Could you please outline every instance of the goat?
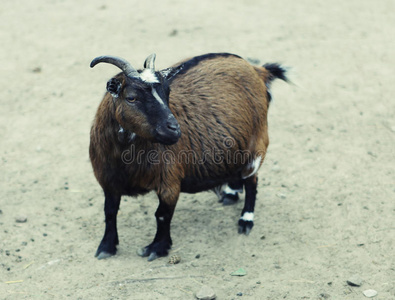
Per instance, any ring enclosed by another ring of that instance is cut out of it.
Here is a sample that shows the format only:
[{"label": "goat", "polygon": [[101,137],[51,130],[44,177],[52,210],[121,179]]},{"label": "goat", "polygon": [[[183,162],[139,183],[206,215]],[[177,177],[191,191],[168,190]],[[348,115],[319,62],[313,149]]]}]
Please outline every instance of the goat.
[{"label": "goat", "polygon": [[[167,69],[155,71],[155,53],[146,58],[143,70],[136,70],[124,59],[112,56],[97,57],[91,63],[91,67],[103,62],[115,65],[123,71],[107,81],[107,91],[97,111],[91,130],[89,153],[95,175],[104,192],[105,233],[95,255],[99,260],[116,254],[119,242],[116,221],[121,195],[136,196],[155,191],[159,199],[159,205],[156,211],[157,230],[153,242],[138,251],[139,256],[148,257],[149,261],[168,254],[172,244],[170,225],[180,192],[194,193],[217,188],[227,183],[241,189],[246,188],[245,204],[238,222],[239,232],[248,235],[253,225],[254,209],[257,190],[257,172],[264,159],[269,142],[268,134],[267,113],[271,97],[269,88],[272,81],[277,78],[287,81],[286,70],[278,64],[266,64],[262,67],[253,66],[237,55],[226,53],[211,53],[185,60]],[[236,191],[228,187],[225,192],[235,195]]]}]

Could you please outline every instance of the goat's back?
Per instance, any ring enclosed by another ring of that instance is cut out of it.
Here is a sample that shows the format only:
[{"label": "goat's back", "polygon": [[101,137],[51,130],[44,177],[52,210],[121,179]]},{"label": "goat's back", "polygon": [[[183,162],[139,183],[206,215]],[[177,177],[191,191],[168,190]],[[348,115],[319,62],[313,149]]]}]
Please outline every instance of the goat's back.
[{"label": "goat's back", "polygon": [[[244,60],[237,56],[225,54],[219,54],[192,60],[192,62],[186,60],[183,72],[175,77],[171,84],[170,107],[181,127],[182,135],[181,140],[173,146],[176,150],[180,144],[183,148],[177,150],[193,153],[195,159],[194,164],[190,163],[191,156],[187,162],[183,162],[186,181],[188,186],[194,186],[197,190],[239,177],[248,164],[245,156],[242,160],[240,152],[247,154],[250,162],[254,159],[257,152],[265,153],[268,144],[267,125],[267,114],[268,104],[267,89],[264,81],[265,69],[254,67]],[[222,155],[222,159],[217,160],[216,154]],[[187,182],[189,177],[194,182]]]}]

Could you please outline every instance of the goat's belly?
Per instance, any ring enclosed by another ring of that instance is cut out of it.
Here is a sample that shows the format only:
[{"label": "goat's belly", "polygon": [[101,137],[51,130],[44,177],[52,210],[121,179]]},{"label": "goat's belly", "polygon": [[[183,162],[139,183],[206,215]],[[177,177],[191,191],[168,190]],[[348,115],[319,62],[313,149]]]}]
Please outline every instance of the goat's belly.
[{"label": "goat's belly", "polygon": [[217,179],[210,178],[198,179],[200,178],[185,177],[181,182],[181,192],[190,193],[196,193],[209,190],[229,182],[229,181],[236,180],[239,178],[237,177],[221,178]]}]

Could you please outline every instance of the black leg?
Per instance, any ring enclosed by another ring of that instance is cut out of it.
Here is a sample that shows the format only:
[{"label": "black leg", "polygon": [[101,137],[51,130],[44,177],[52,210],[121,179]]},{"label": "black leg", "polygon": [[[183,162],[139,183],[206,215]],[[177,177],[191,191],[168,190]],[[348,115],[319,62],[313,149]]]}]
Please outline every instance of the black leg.
[{"label": "black leg", "polygon": [[117,250],[116,247],[119,243],[116,220],[118,211],[120,204],[120,199],[121,197],[110,192],[104,190],[105,198],[105,203],[104,207],[105,217],[105,223],[106,223],[104,236],[99,246],[95,255],[99,259],[103,259],[115,255]]},{"label": "black leg", "polygon": [[249,234],[253,226],[254,210],[256,198],[257,190],[257,179],[256,174],[252,176],[245,179],[245,189],[246,193],[245,200],[245,204],[243,209],[238,223],[239,227],[238,231],[247,235]]},{"label": "black leg", "polygon": [[166,256],[171,247],[172,243],[170,232],[170,225],[173,214],[175,209],[175,205],[170,205],[163,201],[159,195],[159,200],[160,202],[155,215],[157,223],[157,231],[154,239],[152,243],[138,251],[139,256],[148,257],[148,261],[151,261],[159,257]]}]

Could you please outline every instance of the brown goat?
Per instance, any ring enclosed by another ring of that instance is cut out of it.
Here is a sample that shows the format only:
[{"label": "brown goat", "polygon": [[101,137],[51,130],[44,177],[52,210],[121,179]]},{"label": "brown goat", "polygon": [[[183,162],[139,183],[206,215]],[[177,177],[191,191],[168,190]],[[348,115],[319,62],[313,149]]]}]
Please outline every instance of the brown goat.
[{"label": "brown goat", "polygon": [[159,206],[156,212],[157,232],[153,242],[139,251],[139,255],[148,256],[150,260],[167,255],[172,243],[170,235],[170,224],[180,192],[194,193],[215,188],[227,183],[244,186],[246,193],[245,205],[239,223],[239,232],[248,234],[252,228],[257,184],[257,172],[264,159],[269,142],[267,116],[270,99],[269,84],[276,78],[287,80],[284,68],[277,64],[267,64],[262,67],[253,66],[238,56],[224,53],[217,53],[195,57],[159,72],[154,70],[155,54],[148,57],[143,70],[138,71],[131,67],[125,60],[111,56],[99,57],[92,61],[91,68],[100,62],[112,63],[123,71],[107,82],[107,92],[98,109],[91,131],[90,156],[95,175],[105,194],[106,231],[96,254],[99,259],[114,255],[119,242],[116,224],[116,217],[122,195],[136,196],[155,190],[159,199]]}]

